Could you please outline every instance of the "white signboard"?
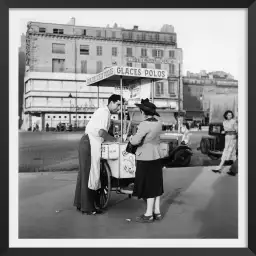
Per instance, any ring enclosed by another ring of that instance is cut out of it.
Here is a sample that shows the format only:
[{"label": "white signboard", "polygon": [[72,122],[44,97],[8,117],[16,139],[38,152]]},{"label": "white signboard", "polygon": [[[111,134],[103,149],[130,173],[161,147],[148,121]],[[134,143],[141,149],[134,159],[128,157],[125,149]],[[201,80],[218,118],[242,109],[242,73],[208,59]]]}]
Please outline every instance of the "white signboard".
[{"label": "white signboard", "polygon": [[144,78],[148,78],[167,79],[167,72],[166,70],[154,69],[139,68],[131,67],[115,67],[116,69],[116,75],[128,76],[132,76]]},{"label": "white signboard", "polygon": [[105,70],[102,72],[92,76],[87,79],[86,85],[90,85],[99,82],[112,76],[126,76],[139,78],[160,79],[167,79],[168,74],[166,70],[155,69],[139,68],[133,67],[119,66],[115,66]]}]

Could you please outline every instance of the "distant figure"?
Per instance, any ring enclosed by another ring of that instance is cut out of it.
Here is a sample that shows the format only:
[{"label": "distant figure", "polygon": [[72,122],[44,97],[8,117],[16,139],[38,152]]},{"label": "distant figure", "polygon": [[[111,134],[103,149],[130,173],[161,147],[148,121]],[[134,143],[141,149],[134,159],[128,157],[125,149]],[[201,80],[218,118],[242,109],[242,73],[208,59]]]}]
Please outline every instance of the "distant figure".
[{"label": "distant figure", "polygon": [[47,122],[46,126],[46,130],[48,133],[49,129],[49,124]]},{"label": "distant figure", "polygon": [[202,126],[201,121],[198,126],[198,129],[201,130],[202,128]]},{"label": "distant figure", "polygon": [[36,130],[36,123],[33,123],[33,132],[37,131]]},{"label": "distant figure", "polygon": [[226,160],[227,161],[233,161],[233,164],[237,158],[236,154],[237,148],[237,142],[238,126],[233,113],[233,112],[229,110],[224,113],[225,122],[224,120],[223,125],[224,129],[223,133],[225,134],[225,147],[223,151],[220,164],[214,169],[211,171],[221,173],[221,170]]}]

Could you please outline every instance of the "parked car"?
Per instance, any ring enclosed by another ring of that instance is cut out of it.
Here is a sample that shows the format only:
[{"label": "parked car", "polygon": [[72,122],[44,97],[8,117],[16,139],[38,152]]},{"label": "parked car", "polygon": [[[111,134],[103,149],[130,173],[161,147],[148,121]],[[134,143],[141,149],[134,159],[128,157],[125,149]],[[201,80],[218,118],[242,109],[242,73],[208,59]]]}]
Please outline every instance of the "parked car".
[{"label": "parked car", "polygon": [[62,131],[66,131],[66,123],[58,123],[57,128],[56,126],[56,131],[59,131],[57,132]]},{"label": "parked car", "polygon": [[190,165],[192,154],[193,156],[192,150],[189,145],[182,141],[183,134],[179,133],[168,132],[163,134],[160,137],[161,141],[161,145],[163,145],[163,151],[167,150],[163,159],[163,165],[166,167],[186,167]]},{"label": "parked car", "polygon": [[201,140],[199,150],[201,150],[201,153],[204,154],[208,155],[212,160],[215,160],[221,158],[223,150],[225,146],[225,136],[226,135],[221,132],[224,131],[223,123],[211,123],[209,126],[208,136],[203,136]]},{"label": "parked car", "polygon": [[68,123],[66,125],[66,131],[72,131],[73,129],[72,124]]}]

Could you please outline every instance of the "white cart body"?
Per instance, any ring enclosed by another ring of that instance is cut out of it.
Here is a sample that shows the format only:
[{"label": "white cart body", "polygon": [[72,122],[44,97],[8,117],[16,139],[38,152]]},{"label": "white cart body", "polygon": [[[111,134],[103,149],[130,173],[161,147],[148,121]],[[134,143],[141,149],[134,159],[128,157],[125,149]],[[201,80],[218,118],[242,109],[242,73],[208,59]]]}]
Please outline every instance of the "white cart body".
[{"label": "white cart body", "polygon": [[136,168],[135,155],[126,152],[126,148],[127,144],[126,142],[122,143],[112,142],[107,142],[102,144],[102,158],[107,160],[108,163],[111,170],[111,176],[115,178],[134,178],[135,176]]}]

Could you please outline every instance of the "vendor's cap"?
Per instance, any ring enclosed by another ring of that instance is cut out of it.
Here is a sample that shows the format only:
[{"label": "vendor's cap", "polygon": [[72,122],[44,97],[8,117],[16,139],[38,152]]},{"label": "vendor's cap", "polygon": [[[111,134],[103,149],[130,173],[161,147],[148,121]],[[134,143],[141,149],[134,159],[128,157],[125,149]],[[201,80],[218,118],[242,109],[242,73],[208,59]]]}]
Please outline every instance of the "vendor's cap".
[{"label": "vendor's cap", "polygon": [[139,103],[134,104],[142,110],[147,111],[147,112],[152,114],[153,115],[160,116],[156,111],[156,106],[152,103],[150,102],[148,98],[147,97],[144,101],[142,98],[140,105]]}]

